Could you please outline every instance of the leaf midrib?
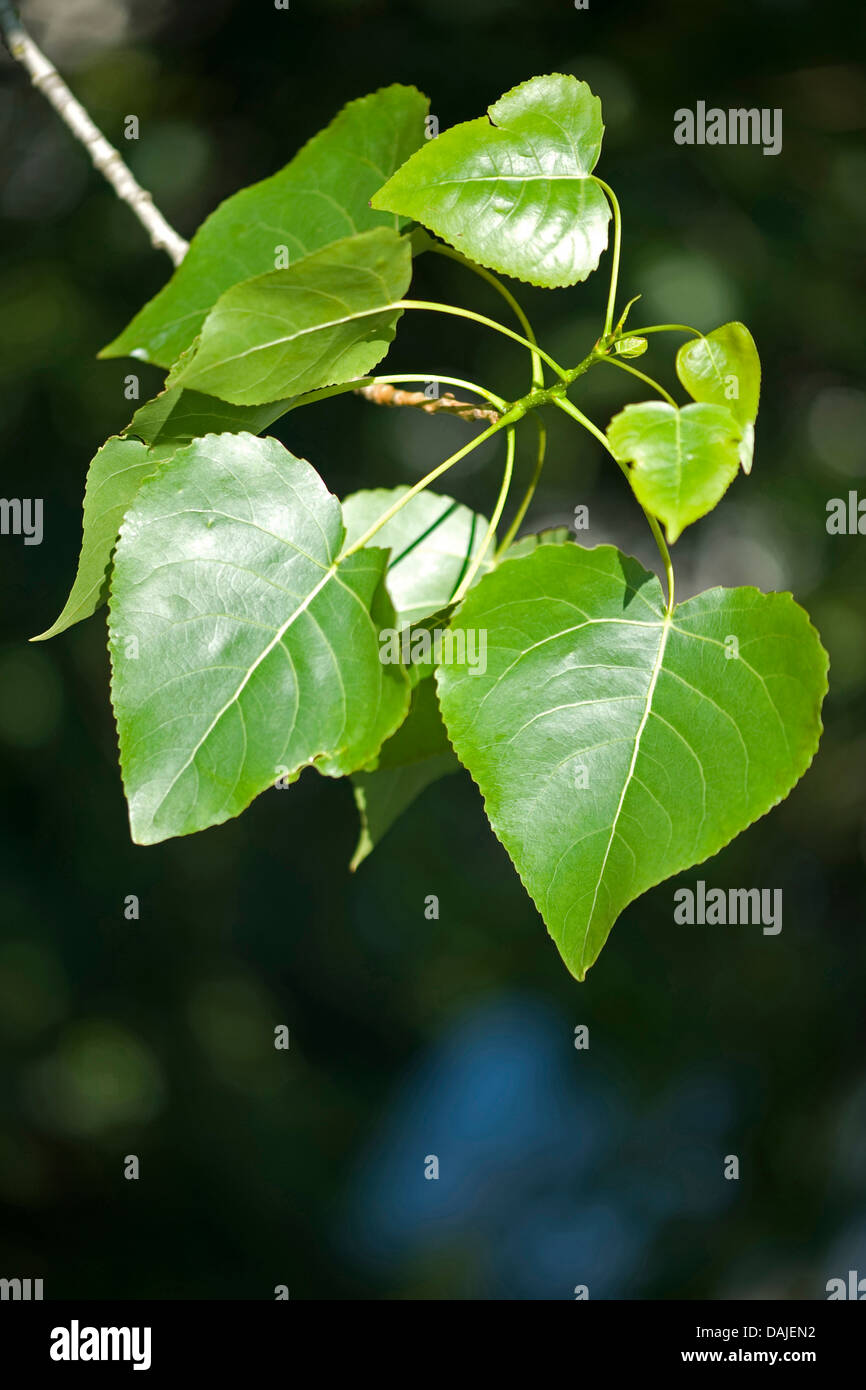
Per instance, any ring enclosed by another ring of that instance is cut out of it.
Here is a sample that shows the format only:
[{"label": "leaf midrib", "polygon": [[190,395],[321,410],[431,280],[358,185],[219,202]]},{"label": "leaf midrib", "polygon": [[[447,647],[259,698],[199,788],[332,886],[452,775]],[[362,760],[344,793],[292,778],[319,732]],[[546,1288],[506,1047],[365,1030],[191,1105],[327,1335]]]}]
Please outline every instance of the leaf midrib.
[{"label": "leaf midrib", "polygon": [[599,892],[627,792],[634,777],[642,736],[650,715],[653,697],[663,661],[668,635],[672,622],[672,612],[665,613],[660,636],[659,645],[648,687],[644,711],[636,732],[631,760],[611,827],[610,834],[599,872],[581,946],[581,968],[584,963],[588,937],[595,912]]},{"label": "leaf midrib", "polygon": [[[282,346],[312,334],[318,334],[338,326],[363,318],[399,310],[402,301],[395,301],[375,308],[357,312],[338,318],[331,319],[266,342],[259,342],[238,353],[220,358],[201,369],[202,376],[213,370],[220,369],[230,363],[238,361],[253,354]],[[253,309],[231,309],[231,313],[257,317],[265,317],[260,311]],[[189,367],[194,367],[194,357]]]},{"label": "leaf midrib", "polygon": [[242,693],[258,668],[282,640],[285,634],[298,617],[306,610],[331,578],[337,573],[338,565],[335,561],[302,602],[277,630],[272,638],[249,668],[235,691],[219,710],[173,778],[151,815],[151,821],[155,823],[158,814],[180,778],[193,763],[198,753],[226,713],[233,705],[237,704]]},{"label": "leaf midrib", "polygon": [[441,187],[453,184],[459,185],[473,183],[521,183],[542,182],[548,184],[555,182],[584,182],[589,181],[598,182],[592,172],[580,174],[561,173],[520,176],[516,175],[492,174],[460,178],[440,179],[431,182],[431,186]]}]

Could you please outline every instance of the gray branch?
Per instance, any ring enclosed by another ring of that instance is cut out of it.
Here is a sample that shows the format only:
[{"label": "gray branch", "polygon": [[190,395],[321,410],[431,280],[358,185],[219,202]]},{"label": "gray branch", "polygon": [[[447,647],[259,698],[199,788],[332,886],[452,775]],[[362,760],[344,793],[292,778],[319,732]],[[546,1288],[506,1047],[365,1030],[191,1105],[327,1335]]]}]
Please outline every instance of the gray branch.
[{"label": "gray branch", "polygon": [[35,43],[24,26],[11,0],[0,0],[0,34],[11,56],[26,69],[34,86],[43,94],[72,133],[86,148],[95,167],[111,185],[120,199],[130,207],[146,230],[153,246],[166,252],[177,267],[188,251],[188,243],[174,231],[154,204],[151,195],[140,186],[116,149],[107,141],[50,62]]}]

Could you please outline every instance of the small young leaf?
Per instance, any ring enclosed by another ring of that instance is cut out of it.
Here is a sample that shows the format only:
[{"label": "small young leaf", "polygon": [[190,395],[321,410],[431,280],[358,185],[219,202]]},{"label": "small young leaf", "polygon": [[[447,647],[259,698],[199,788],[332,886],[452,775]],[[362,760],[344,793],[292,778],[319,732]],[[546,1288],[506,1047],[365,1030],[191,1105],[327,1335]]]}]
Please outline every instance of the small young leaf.
[{"label": "small young leaf", "polygon": [[695,401],[727,406],[741,428],[740,462],[745,473],[751,472],[754,446],[754,426],[758,410],[761,374],[760,361],[752,335],[743,323],[733,322],[682,345],[677,354],[676,369],[680,381]]},{"label": "small young leaf", "polygon": [[622,311],[618,320],[614,327],[614,336],[617,336],[623,332],[626,321],[633,307],[643,296],[639,294],[632,297],[627,303]]},{"label": "small young leaf", "polygon": [[352,775],[355,799],[361,822],[360,837],[350,866],[353,871],[370,853],[390,827],[425,788],[442,777],[462,770],[448,740],[441,719],[432,676],[420,681],[413,691],[411,707],[403,725],[383,746],[375,762],[375,769],[366,769]]},{"label": "small young leaf", "polygon": [[411,279],[411,252],[408,240],[387,229],[376,229],[337,242],[296,262],[289,269],[270,272],[233,286],[219,300],[204,322],[198,348],[172,380],[241,405],[260,404],[361,377],[373,368],[387,352],[402,311],[393,307],[403,297]]},{"label": "small young leaf", "polygon": [[[428,490],[418,494],[376,533],[370,544],[390,549],[386,583],[397,613],[397,627],[416,623],[446,607],[464,576],[469,563],[477,554],[487,530],[487,520],[449,497]],[[395,503],[409,490],[405,487],[359,491],[343,500],[343,514],[349,543],[356,541]],[[479,576],[492,567],[494,542],[479,567]]]},{"label": "small young leaf", "polygon": [[615,343],[614,352],[619,356],[627,358],[635,358],[641,356],[646,352],[648,345],[647,338],[639,336],[624,337]]},{"label": "small young leaf", "polygon": [[670,544],[675,542],[684,528],[714,508],[738,471],[740,430],[729,410],[719,405],[693,404],[681,409],[664,401],[628,405],[610,422],[607,432],[613,453],[620,461],[633,463],[629,476],[635,495],[646,510],[664,522]]},{"label": "small young leaf", "polygon": [[131,355],[169,367],[197,335],[209,311],[224,292],[238,282],[274,269],[279,248],[285,247],[291,263],[342,238],[380,226],[400,227],[398,220],[370,209],[369,197],[423,141],[428,100],[412,87],[395,85],[348,104],[324,131],[313,137],[280,173],[241,191],[221,204],[204,222],[193,239],[185,259],[164,288],[100,354],[104,357]]},{"label": "small young leaf", "polygon": [[367,548],[339,562],[344,535],[340,506],[309,464],[290,455],[277,441],[239,434],[205,437],[184,448],[142,487],[122,526],[114,562],[109,623],[113,697],[133,840],[148,844],[224,822],[277,780],[294,781],[307,764],[336,777],[366,766],[403,720],[409,703],[409,684],[401,667],[380,662],[378,634],[395,620],[383,581],[387,552]]},{"label": "small young leaf", "polygon": [[666,617],[660,582],[633,560],[613,548],[545,545],[523,558],[505,561],[468,594],[451,626],[487,629],[487,670],[481,675],[458,665],[439,667],[437,681],[443,719],[456,752],[479,786],[493,830],[504,844],[572,974],[583,980],[623,908],[652,886],[708,858],[785,797],[810,764],[821,735],[820,708],[827,686],[827,656],[807,615],[788,594],[763,594],[753,588],[713,589],[679,605]]},{"label": "small young leaf", "polygon": [[488,116],[451,127],[417,151],[372,198],[372,206],[412,217],[480,264],[542,287],[569,286],[588,278],[606,247],[610,209],[601,187],[591,176],[600,152],[603,130],[600,103],[586,84],[570,76],[556,74],[532,79],[514,88],[488,109]]}]

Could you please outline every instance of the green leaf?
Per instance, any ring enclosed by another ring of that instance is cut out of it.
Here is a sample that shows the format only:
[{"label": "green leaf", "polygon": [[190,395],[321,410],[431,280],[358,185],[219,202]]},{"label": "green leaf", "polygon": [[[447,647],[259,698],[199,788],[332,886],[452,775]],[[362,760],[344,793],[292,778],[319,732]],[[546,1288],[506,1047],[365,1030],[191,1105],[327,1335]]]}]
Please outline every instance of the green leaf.
[{"label": "green leaf", "polygon": [[695,401],[726,406],[741,427],[740,461],[745,473],[751,472],[754,447],[754,425],[758,411],[761,375],[760,360],[752,335],[743,323],[731,322],[704,336],[688,341],[678,350],[675,367],[680,381]]},{"label": "green leaf", "polygon": [[635,495],[646,510],[664,522],[670,544],[676,541],[684,528],[714,508],[738,472],[740,429],[727,407],[696,403],[681,409],[664,401],[628,405],[612,419],[606,431],[616,459],[634,464],[628,473]]},{"label": "green leaf", "polygon": [[144,479],[152,474],[184,444],[206,433],[241,431],[258,432],[284,413],[291,402],[282,402],[254,408],[239,408],[192,391],[172,387],[141,406],[122,436],[114,436],[98,451],[88,471],[83,508],[83,533],[76,577],[63,610],[51,627],[31,640],[46,640],[93,615],[107,599],[112,554],[124,514],[131,505]]},{"label": "green leaf", "polygon": [[436,675],[443,718],[456,752],[481,789],[492,828],[505,846],[572,974],[583,980],[623,908],[652,886],[708,858],[785,797],[810,764],[821,735],[820,708],[827,686],[827,657],[807,616],[788,594],[763,594],[753,588],[713,589],[681,604],[666,618],[660,583],[634,560],[607,546],[589,550],[576,546],[543,546],[524,558],[504,562],[468,595],[452,625],[487,630],[488,662],[483,676],[456,665],[441,667]]},{"label": "green leaf", "polygon": [[276,440],[237,434],[205,437],[176,453],[171,468],[158,471],[141,489],[121,528],[112,577],[109,626],[113,697],[133,840],[144,845],[219,824],[243,810],[257,794],[280,779],[291,783],[308,764],[334,777],[368,764],[405,716],[410,694],[404,671],[380,662],[378,632],[395,621],[383,581],[387,552],[369,548],[339,562],[344,535],[340,506],[308,463],[289,454]]},{"label": "green leaf", "polygon": [[461,771],[460,765],[448,741],[439,711],[433,678],[426,678],[413,689],[410,711],[403,725],[384,745],[376,761],[375,770],[364,770],[351,776],[361,824],[359,840],[349,868],[354,871],[370,853],[390,827],[426,787],[444,776]]},{"label": "green leaf", "polygon": [[130,355],[168,367],[193,342],[211,308],[225,291],[238,282],[274,269],[279,246],[287,247],[291,263],[342,238],[380,226],[398,229],[399,221],[370,209],[369,197],[422,142],[429,101],[413,88],[395,85],[348,104],[324,131],[312,138],[280,173],[241,191],[220,205],[195,234],[185,259],[164,288],[99,355],[103,357]]},{"label": "green leaf", "polygon": [[210,433],[248,432],[258,434],[291,408],[291,398],[252,407],[232,405],[225,401],[196,391],[173,386],[141,405],[124,433],[142,440],[150,446],[181,445]]},{"label": "green leaf", "polygon": [[296,262],[289,269],[272,271],[229,288],[209,314],[201,332],[198,349],[172,381],[237,404],[254,405],[362,377],[380,361],[390,346],[402,311],[393,307],[404,295],[411,278],[411,250],[408,240],[387,229],[377,229],[337,242]]},{"label": "green leaf", "polygon": [[69,595],[59,616],[50,627],[31,640],[38,641],[50,639],[95,613],[107,597],[108,575],[112,553],[123,516],[143,481],[159,464],[141,441],[116,437],[109,439],[92,460],[88,473],[83,506],[83,538],[76,576]]},{"label": "green leaf", "polygon": [[[447,496],[426,490],[413,498],[375,534],[371,544],[387,548],[391,551],[386,582],[397,613],[397,628],[419,623],[425,618],[446,608],[482,544],[489,523],[485,518]],[[410,490],[406,487],[359,491],[344,499],[343,512],[348,543],[354,543],[393,505]],[[493,566],[494,541],[479,568],[479,577]]]},{"label": "green leaf", "polygon": [[632,336],[619,339],[614,345],[615,354],[627,358],[635,358],[643,355],[649,346],[646,337]]},{"label": "green leaf", "polygon": [[630,299],[625,306],[613,330],[613,336],[616,337],[623,332],[626,321],[634,305],[643,297],[639,294]]},{"label": "green leaf", "polygon": [[488,109],[488,115],[448,129],[417,151],[373,198],[371,206],[412,217],[480,264],[539,286],[562,287],[582,281],[596,268],[607,243],[610,210],[602,189],[591,174],[600,154],[603,129],[600,104],[587,85],[570,76],[556,74],[534,78],[514,88]]}]

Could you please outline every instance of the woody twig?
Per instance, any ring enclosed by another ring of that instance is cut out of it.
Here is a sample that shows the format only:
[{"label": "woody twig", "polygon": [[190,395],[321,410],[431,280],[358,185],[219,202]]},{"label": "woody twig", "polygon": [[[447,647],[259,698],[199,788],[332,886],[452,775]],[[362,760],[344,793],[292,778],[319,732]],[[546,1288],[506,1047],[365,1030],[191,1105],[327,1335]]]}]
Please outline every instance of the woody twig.
[{"label": "woody twig", "polygon": [[11,0],[0,0],[0,35],[11,56],[27,71],[33,84],[45,97],[73,135],[86,149],[95,167],[111,185],[119,198],[129,206],[145,229],[153,246],[166,252],[176,267],[183,260],[189,245],[169,224],[155,205],[150,194],[140,186],[116,149],[110,144],[72,93],[53,65],[36,44],[23,24]]},{"label": "woody twig", "polygon": [[356,394],[377,405],[388,407],[413,407],[430,414],[444,413],[469,421],[485,421],[496,424],[501,417],[500,411],[491,406],[457,400],[450,392],[437,397],[429,397],[422,391],[406,391],[385,383],[373,383],[357,389]]}]

